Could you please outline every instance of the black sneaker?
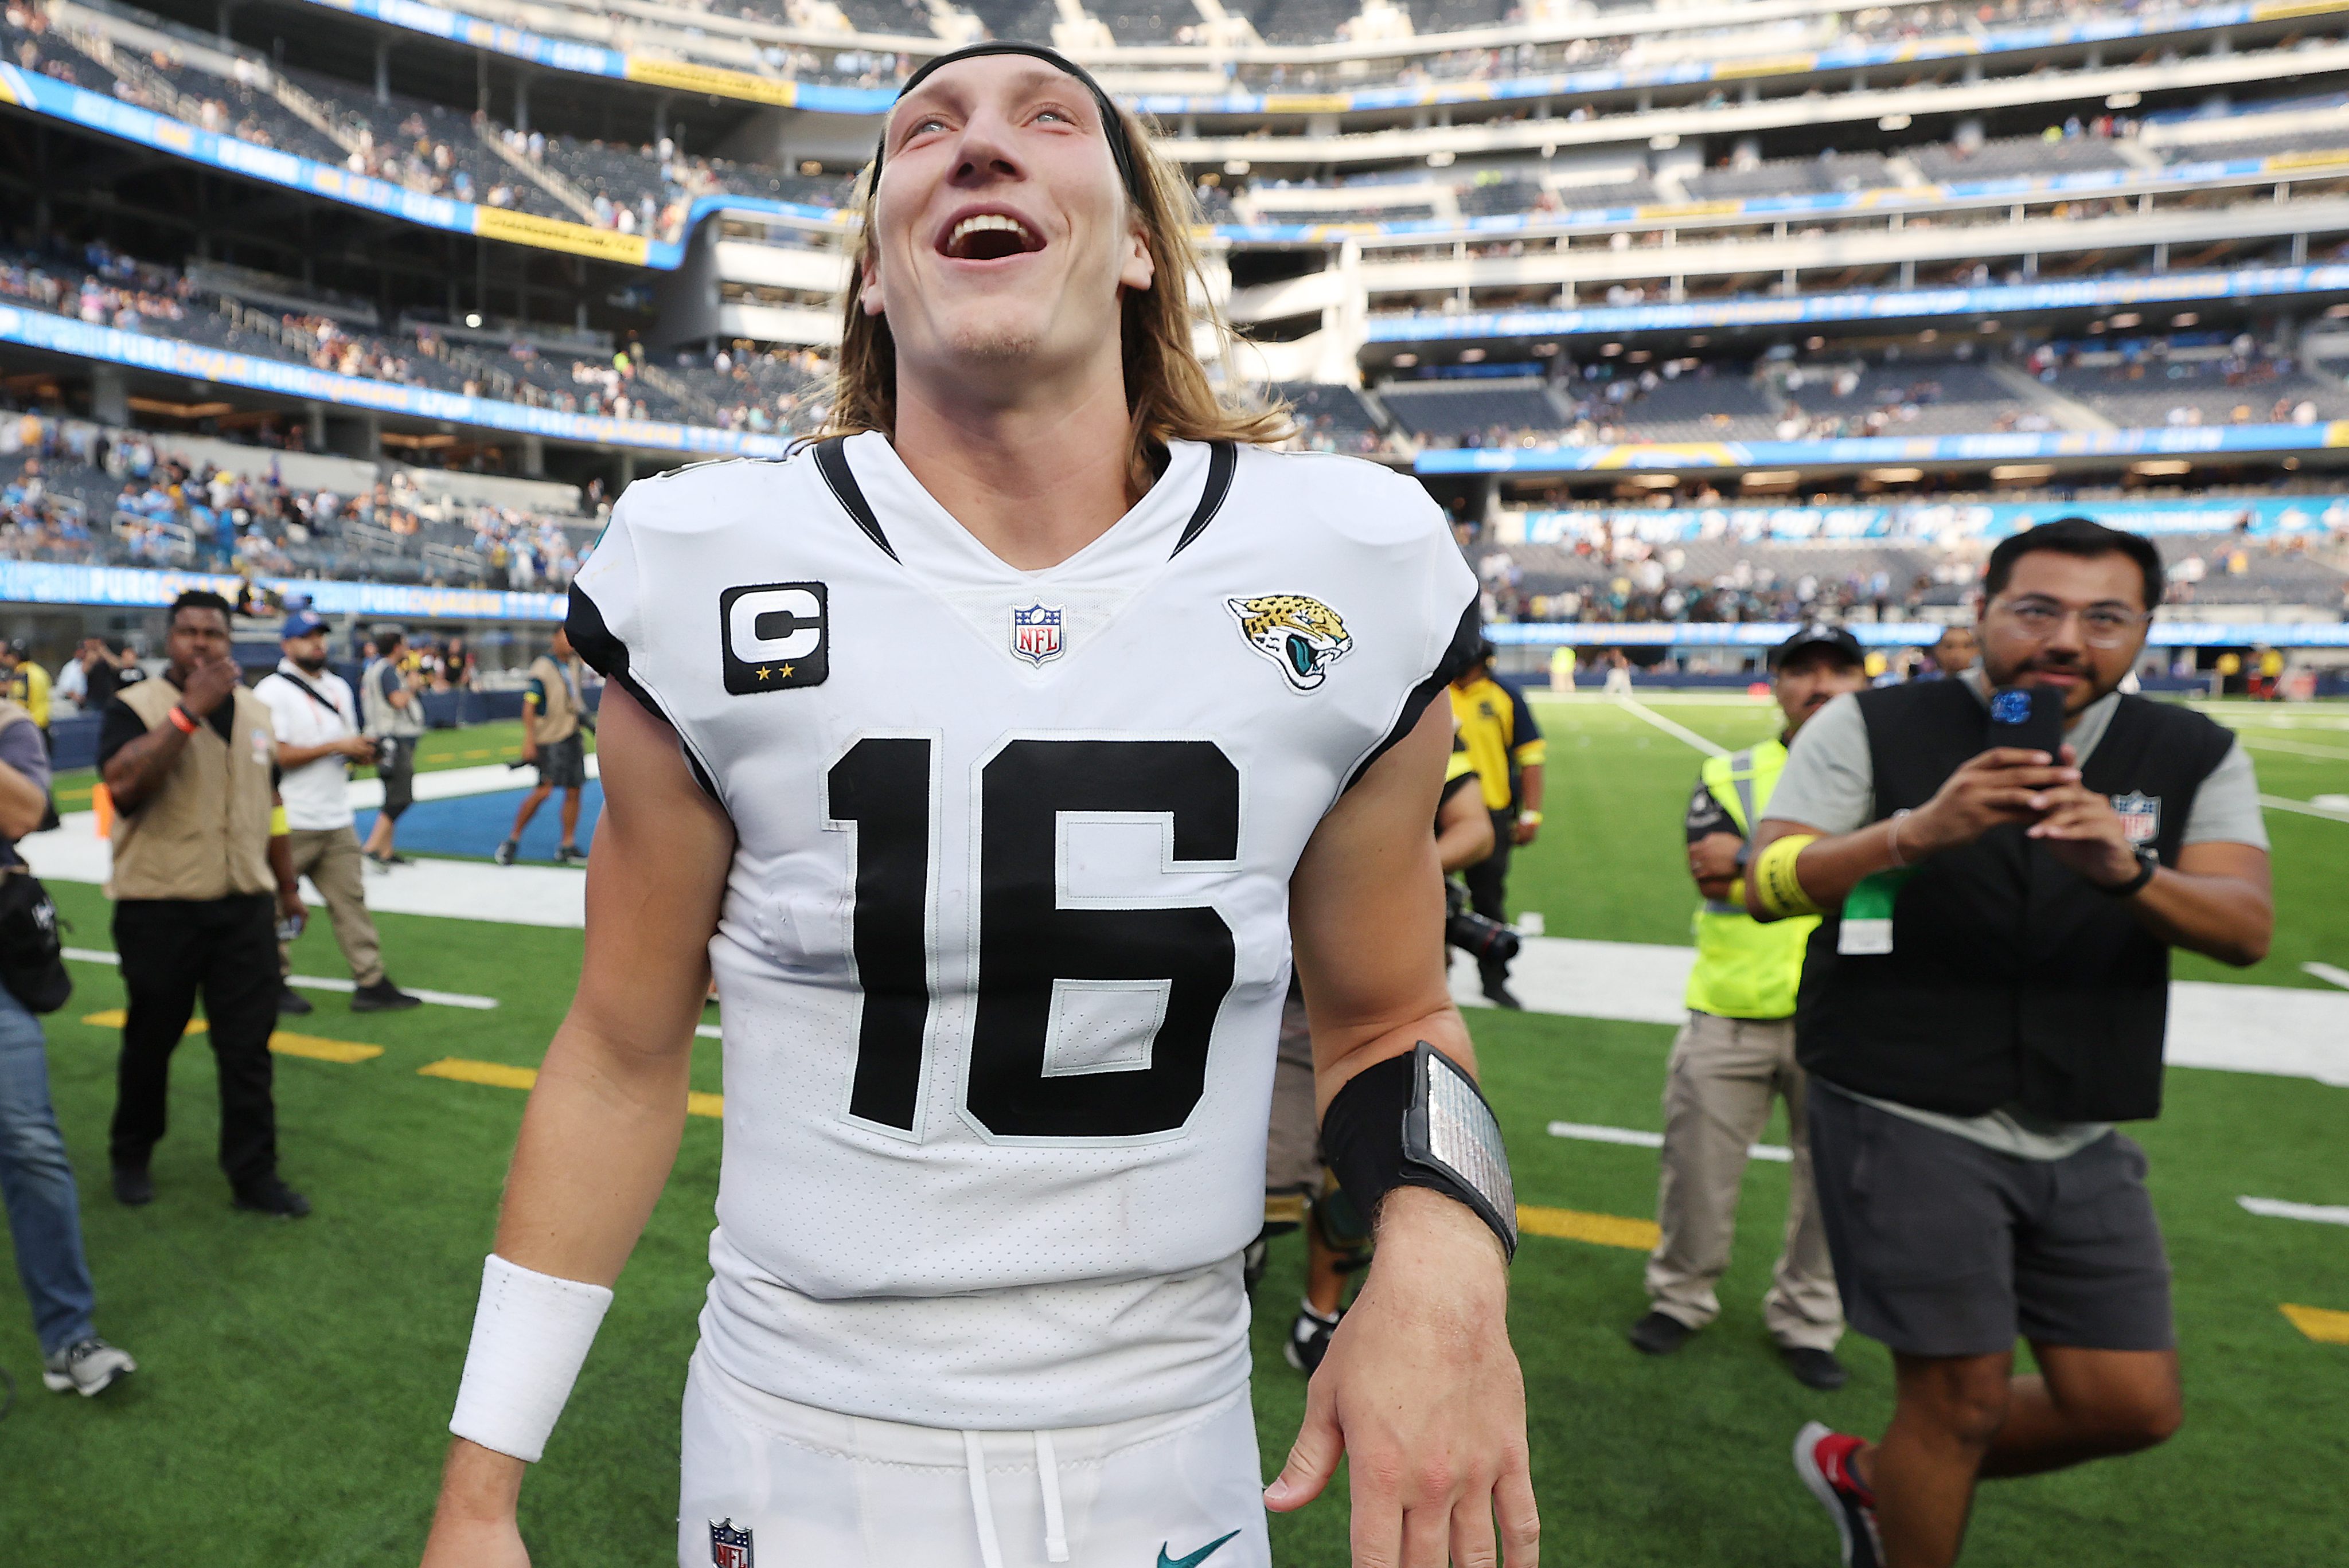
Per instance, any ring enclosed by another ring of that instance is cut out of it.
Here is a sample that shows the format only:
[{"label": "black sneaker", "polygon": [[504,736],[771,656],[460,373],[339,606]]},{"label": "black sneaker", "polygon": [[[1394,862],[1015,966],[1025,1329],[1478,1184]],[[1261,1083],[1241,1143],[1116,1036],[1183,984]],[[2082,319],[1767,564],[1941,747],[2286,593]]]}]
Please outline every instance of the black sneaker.
[{"label": "black sneaker", "polygon": [[495,864],[502,866],[511,866],[515,863],[518,848],[517,841],[510,839],[501,842],[493,852],[492,859]]},{"label": "black sneaker", "polygon": [[233,1206],[238,1210],[288,1220],[303,1218],[311,1212],[311,1206],[306,1198],[288,1186],[280,1179],[273,1177],[264,1181],[239,1191],[234,1194]]},{"label": "black sneaker", "polygon": [[1817,1421],[1806,1424],[1795,1438],[1792,1457],[1801,1480],[1830,1514],[1838,1532],[1842,1563],[1848,1568],[1881,1568],[1882,1555],[1878,1533],[1874,1495],[1862,1488],[1849,1468],[1850,1457],[1861,1445],[1859,1439],[1835,1432]]},{"label": "black sneaker", "polygon": [[575,845],[566,844],[558,846],[554,855],[554,862],[559,865],[577,864],[584,865],[587,860],[587,853]]},{"label": "black sneaker", "polygon": [[1697,1332],[1679,1320],[1659,1311],[1651,1311],[1634,1323],[1627,1332],[1627,1337],[1633,1346],[1647,1355],[1659,1357],[1672,1354],[1681,1348]]},{"label": "black sneaker", "polygon": [[1323,1361],[1342,1313],[1325,1317],[1308,1304],[1300,1303],[1300,1309],[1291,1326],[1284,1349],[1284,1357],[1293,1367],[1311,1376]]},{"label": "black sneaker", "polygon": [[146,1168],[118,1165],[112,1168],[112,1188],[118,1202],[126,1206],[140,1206],[150,1202],[155,1195],[150,1171]]},{"label": "black sneaker", "polygon": [[387,977],[376,983],[359,987],[353,993],[350,1006],[353,1012],[366,1012],[404,1010],[423,1005],[420,997],[401,991]]},{"label": "black sneaker", "polygon": [[1793,1376],[1807,1387],[1821,1391],[1834,1391],[1845,1386],[1848,1378],[1847,1370],[1832,1351],[1815,1347],[1804,1347],[1781,1345],[1779,1348],[1780,1356]]},{"label": "black sneaker", "polygon": [[315,1012],[315,1004],[289,987],[282,987],[276,1005],[276,1010],[280,1015],[294,1016],[304,1016]]}]

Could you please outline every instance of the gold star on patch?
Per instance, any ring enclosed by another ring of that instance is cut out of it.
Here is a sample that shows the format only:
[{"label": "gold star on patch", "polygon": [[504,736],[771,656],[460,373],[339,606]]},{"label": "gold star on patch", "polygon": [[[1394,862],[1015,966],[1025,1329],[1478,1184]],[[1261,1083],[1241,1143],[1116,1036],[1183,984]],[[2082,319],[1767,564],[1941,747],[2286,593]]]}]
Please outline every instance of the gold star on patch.
[{"label": "gold star on patch", "polygon": [[781,677],[788,680],[795,674],[795,666],[792,665],[785,665],[781,670]]},{"label": "gold star on patch", "polygon": [[762,665],[756,670],[756,675],[761,681],[764,681],[770,678],[771,672],[768,666]]}]

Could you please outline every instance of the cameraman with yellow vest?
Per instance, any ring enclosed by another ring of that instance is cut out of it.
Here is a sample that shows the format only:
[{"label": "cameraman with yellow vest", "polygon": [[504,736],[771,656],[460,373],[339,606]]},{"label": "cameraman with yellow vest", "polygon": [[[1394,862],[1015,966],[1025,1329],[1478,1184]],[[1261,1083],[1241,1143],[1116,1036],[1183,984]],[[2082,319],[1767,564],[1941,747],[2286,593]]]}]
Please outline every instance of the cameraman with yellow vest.
[{"label": "cameraman with yellow vest", "polygon": [[1651,1308],[1628,1332],[1634,1347],[1651,1355],[1669,1355],[1719,1315],[1714,1286],[1729,1263],[1738,1195],[1750,1149],[1766,1126],[1774,1094],[1787,1102],[1793,1160],[1785,1246],[1763,1305],[1765,1325],[1793,1375],[1808,1387],[1832,1390],[1847,1379],[1834,1351],[1844,1324],[1812,1184],[1803,1072],[1795,1063],[1793,1016],[1811,921],[1757,922],[1746,913],[1741,886],[1750,834],[1764,812],[1795,731],[1832,697],[1867,686],[1863,652],[1850,632],[1815,624],[1799,630],[1774,653],[1773,693],[1787,722],[1779,738],[1706,760],[1685,821],[1691,872],[1706,902],[1693,919],[1698,957],[1685,995],[1690,1012],[1669,1061],[1658,1211],[1661,1237],[1644,1274]]}]

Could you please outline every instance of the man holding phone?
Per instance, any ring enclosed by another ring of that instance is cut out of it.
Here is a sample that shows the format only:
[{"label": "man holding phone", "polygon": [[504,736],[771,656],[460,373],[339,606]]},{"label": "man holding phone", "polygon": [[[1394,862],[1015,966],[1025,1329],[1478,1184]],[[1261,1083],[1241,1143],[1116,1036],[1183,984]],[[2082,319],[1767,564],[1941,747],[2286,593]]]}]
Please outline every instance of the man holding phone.
[{"label": "man holding phone", "polygon": [[108,893],[115,902],[113,933],[128,1002],[109,1144],[115,1194],[129,1207],[152,1202],[150,1155],[166,1131],[169,1064],[202,993],[221,1100],[219,1157],[239,1209],[289,1220],[308,1214],[309,1202],[279,1177],[269,1044],[282,985],[276,944],[280,933],[297,934],[305,911],[291,858],[284,807],[275,789],[276,739],[267,705],[239,684],[227,600],[204,590],[188,590],[169,609],[165,673],[121,690],[104,711],[98,765],[117,808]]},{"label": "man holding phone", "polygon": [[[2251,764],[2230,733],[2184,707],[2120,694],[2162,592],[2160,559],[2145,539],[2071,517],[2007,538],[1991,554],[1981,594],[1981,662],[1954,680],[1887,687],[1835,701],[1802,729],[1754,842],[1746,903],[1763,921],[1816,914],[1796,1011],[1796,1054],[1812,1079],[1811,1135],[1817,1191],[1848,1322],[1894,1352],[1897,1410],[1878,1443],[1808,1425],[1795,1442],[1796,1470],[1835,1519],[1847,1564],[1940,1568],[1956,1561],[1977,1480],[2033,1474],[2153,1446],[2177,1429],[2181,1408],[2165,1251],[2144,1180],[2144,1153],[2111,1124],[2158,1114],[2171,946],[2245,966],[2265,956],[2273,922],[2266,840]],[[2012,1375],[2016,1337],[2031,1342],[2039,1375]]]}]

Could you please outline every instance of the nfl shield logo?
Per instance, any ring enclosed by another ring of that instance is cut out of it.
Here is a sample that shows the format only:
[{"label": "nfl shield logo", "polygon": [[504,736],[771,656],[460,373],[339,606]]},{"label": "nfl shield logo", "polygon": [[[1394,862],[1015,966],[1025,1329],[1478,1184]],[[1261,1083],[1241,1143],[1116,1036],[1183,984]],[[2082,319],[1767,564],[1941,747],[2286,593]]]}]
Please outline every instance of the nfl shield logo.
[{"label": "nfl shield logo", "polygon": [[2113,806],[2122,821],[2127,838],[2133,844],[2144,844],[2152,841],[2159,832],[2160,812],[2160,798],[2133,792],[2112,798]]},{"label": "nfl shield logo", "polygon": [[1011,610],[1011,647],[1014,654],[1038,666],[1062,654],[1062,607],[1039,603]]},{"label": "nfl shield logo", "polygon": [[726,1521],[710,1522],[711,1559],[717,1568],[753,1568],[752,1532],[749,1528],[735,1529],[731,1524],[730,1516]]}]

